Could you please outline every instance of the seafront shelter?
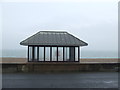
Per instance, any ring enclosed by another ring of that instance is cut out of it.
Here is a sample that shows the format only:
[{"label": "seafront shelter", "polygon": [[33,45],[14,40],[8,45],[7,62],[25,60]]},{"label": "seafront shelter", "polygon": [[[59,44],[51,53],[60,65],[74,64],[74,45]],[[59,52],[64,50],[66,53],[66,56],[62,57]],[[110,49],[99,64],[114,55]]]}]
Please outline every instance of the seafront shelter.
[{"label": "seafront shelter", "polygon": [[59,31],[41,31],[37,33],[30,37],[26,39],[21,42],[20,41],[20,45],[23,45],[28,46],[28,62],[80,62],[80,48],[81,46],[85,46],[89,45],[85,42],[81,40],[67,32]]}]

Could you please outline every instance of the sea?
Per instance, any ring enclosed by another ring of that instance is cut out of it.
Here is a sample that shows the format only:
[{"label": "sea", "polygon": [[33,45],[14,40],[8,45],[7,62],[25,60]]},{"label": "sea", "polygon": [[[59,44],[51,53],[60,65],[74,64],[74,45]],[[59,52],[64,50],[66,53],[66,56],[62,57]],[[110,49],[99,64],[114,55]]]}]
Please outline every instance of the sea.
[{"label": "sea", "polygon": [[[117,52],[113,51],[82,51],[81,49],[80,54],[80,58],[118,58],[118,52],[116,51]],[[2,50],[2,55],[1,53],[0,57],[7,57],[20,58],[27,58],[27,50]]]}]

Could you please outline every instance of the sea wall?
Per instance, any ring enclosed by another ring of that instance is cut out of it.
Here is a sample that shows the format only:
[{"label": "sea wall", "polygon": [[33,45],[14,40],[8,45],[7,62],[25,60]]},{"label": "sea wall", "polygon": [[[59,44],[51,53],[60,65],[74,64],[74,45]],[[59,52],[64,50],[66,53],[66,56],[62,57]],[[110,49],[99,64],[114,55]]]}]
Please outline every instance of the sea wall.
[{"label": "sea wall", "polygon": [[27,64],[23,63],[25,64],[2,64],[2,71],[3,73],[12,72],[102,72],[111,71],[115,72],[118,71],[118,63],[98,63],[90,64],[92,63],[88,64],[87,62],[87,64],[71,63],[61,63],[63,64],[59,63],[25,63]]}]

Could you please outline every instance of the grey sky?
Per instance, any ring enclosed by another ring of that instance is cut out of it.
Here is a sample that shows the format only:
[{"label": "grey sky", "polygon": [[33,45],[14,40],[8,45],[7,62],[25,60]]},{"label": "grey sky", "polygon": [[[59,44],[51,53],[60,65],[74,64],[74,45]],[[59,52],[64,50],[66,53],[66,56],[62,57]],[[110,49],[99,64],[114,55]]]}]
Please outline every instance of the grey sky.
[{"label": "grey sky", "polygon": [[2,6],[2,21],[3,30],[2,28],[3,42],[3,49],[25,49],[26,47],[20,45],[19,43],[24,39],[42,30],[62,30],[66,31],[65,30],[81,39],[85,41],[90,45],[82,48],[82,50],[109,51],[117,51],[118,41],[118,6],[116,2],[115,3],[111,2],[65,2],[58,2],[60,3],[54,2],[48,2],[46,3],[40,2],[38,3],[3,3]]}]

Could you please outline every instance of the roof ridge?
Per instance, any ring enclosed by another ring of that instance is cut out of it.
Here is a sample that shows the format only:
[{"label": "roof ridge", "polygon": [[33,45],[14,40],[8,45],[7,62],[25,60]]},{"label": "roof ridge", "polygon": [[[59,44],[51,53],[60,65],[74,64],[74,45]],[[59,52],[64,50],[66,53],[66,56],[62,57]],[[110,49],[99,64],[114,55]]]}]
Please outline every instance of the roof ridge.
[{"label": "roof ridge", "polygon": [[67,31],[66,31],[38,31],[41,32],[51,32],[60,33],[64,33],[62,32],[67,33]]}]

